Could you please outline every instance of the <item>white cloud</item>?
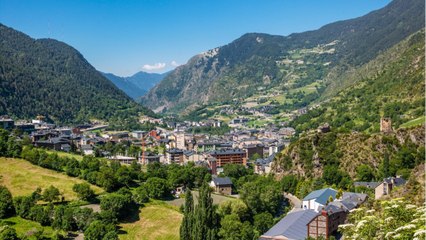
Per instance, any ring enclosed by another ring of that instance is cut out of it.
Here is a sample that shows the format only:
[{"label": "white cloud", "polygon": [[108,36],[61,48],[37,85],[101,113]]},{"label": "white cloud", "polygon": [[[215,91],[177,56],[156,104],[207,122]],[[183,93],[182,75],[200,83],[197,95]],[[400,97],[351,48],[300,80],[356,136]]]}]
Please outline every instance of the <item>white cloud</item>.
[{"label": "white cloud", "polygon": [[166,67],[166,63],[156,63],[152,65],[147,64],[143,65],[142,69],[148,71],[158,71],[164,69]]},{"label": "white cloud", "polygon": [[174,59],[172,62],[171,60],[171,64],[170,62],[171,66],[176,67],[180,65],[181,64],[178,64]]}]

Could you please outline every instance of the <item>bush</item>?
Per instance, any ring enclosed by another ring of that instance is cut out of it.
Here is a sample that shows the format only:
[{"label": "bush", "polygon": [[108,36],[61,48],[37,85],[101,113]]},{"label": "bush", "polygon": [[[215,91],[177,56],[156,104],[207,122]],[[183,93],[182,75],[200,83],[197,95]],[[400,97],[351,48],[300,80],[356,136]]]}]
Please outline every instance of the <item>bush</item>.
[{"label": "bush", "polygon": [[89,201],[95,197],[95,194],[93,190],[91,189],[89,184],[85,183],[80,183],[82,184],[74,184],[73,189],[73,191],[77,193],[78,198],[82,200]]},{"label": "bush", "polygon": [[15,211],[13,203],[13,199],[11,194],[9,190],[4,186],[1,186],[0,184],[0,219],[9,217],[13,215],[14,215]]},{"label": "bush", "polygon": [[[84,232],[85,238],[87,240],[96,240],[103,239],[107,236],[111,237],[110,231],[111,232],[115,232],[115,226],[111,224],[106,224],[100,221],[97,220],[92,222]],[[117,239],[115,238],[108,238],[108,240],[113,239]]]},{"label": "bush", "polygon": [[149,197],[156,199],[164,199],[170,196],[170,189],[166,180],[161,178],[153,177],[149,178],[143,186],[145,187],[148,193]]},{"label": "bush", "polygon": [[15,229],[11,227],[6,225],[7,226],[0,227],[0,239],[5,240],[19,240]]},{"label": "bush", "polygon": [[149,200],[149,196],[147,191],[145,187],[143,186],[139,186],[141,187],[136,188],[134,193],[133,196],[134,201],[138,204],[142,204],[148,202]]},{"label": "bush", "polygon": [[123,216],[124,214],[124,210],[128,209],[132,205],[131,196],[124,195],[116,193],[113,193],[103,197],[101,200],[100,206],[103,211],[107,210],[112,212],[116,217]]},{"label": "bush", "polygon": [[51,186],[44,190],[43,194],[42,195],[42,199],[49,202],[58,201],[61,194],[59,191],[59,189],[51,185]]}]

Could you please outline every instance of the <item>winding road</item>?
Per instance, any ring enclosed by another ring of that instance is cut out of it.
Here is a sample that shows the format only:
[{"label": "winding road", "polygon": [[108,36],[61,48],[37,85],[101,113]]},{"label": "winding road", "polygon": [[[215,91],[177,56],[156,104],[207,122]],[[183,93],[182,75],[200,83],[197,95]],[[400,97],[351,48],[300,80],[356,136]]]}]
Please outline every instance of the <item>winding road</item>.
[{"label": "winding road", "polygon": [[302,210],[302,201],[295,196],[290,193],[283,193],[284,197],[288,199],[293,207],[290,212],[292,212]]}]

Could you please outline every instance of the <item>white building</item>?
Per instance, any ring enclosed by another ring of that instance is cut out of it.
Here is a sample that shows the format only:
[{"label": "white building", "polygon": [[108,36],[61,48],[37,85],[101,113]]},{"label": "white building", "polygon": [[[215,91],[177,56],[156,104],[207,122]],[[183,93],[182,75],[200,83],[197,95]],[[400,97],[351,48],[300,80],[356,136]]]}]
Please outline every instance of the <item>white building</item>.
[{"label": "white building", "polygon": [[327,202],[331,195],[334,201],[336,197],[337,191],[331,188],[324,188],[326,189],[322,189],[314,191],[309,194],[303,199],[302,204],[302,208],[305,209],[310,209],[314,210],[318,212],[322,210],[321,209],[327,205]]}]

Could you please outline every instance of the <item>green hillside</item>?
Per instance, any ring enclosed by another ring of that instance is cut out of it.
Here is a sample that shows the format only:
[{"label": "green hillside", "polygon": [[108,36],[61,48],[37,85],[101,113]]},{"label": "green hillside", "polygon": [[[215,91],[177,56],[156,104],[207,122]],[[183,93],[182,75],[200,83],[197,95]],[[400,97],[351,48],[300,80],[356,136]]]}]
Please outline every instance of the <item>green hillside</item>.
[{"label": "green hillside", "polygon": [[[333,170],[335,174],[356,179],[359,166],[363,164],[370,168],[373,176],[378,179],[385,176],[406,173],[424,160],[424,151],[425,79],[424,72],[425,56],[424,29],[407,38],[367,64],[372,70],[366,71],[365,66],[359,67],[358,78],[355,84],[342,91],[338,92],[336,96],[324,102],[318,107],[309,111],[290,122],[290,126],[294,127],[299,134],[299,138],[290,144],[277,158],[275,162],[275,171],[284,174],[290,173],[310,177],[323,177],[324,172]],[[379,133],[380,129],[379,125],[381,116],[390,117],[392,122],[393,133]],[[319,133],[315,130],[326,122],[331,126],[331,133]],[[386,158],[388,159],[387,170],[383,171],[383,165]],[[351,74],[356,76],[357,72]]]},{"label": "green hillside", "polygon": [[152,239],[165,240],[170,240],[179,239],[179,229],[182,219],[182,214],[172,207],[159,201],[158,202],[146,204],[140,211],[138,221],[120,224],[121,230],[126,234],[119,235],[119,239],[126,240],[131,240],[135,239],[146,240]]},{"label": "green hillside", "polygon": [[148,112],[146,109],[134,102],[113,84],[99,73],[95,68],[90,65],[78,51],[64,43],[51,39],[33,39],[26,35],[13,29],[0,24],[0,97],[0,115],[7,114],[14,117],[29,119],[41,114],[54,121],[66,123],[85,122],[92,118],[114,121],[136,118],[139,113]]},{"label": "green hillside", "polygon": [[[35,191],[37,187],[45,189],[52,185],[59,188],[66,200],[75,200],[77,197],[76,193],[72,190],[74,184],[86,182],[83,180],[71,177],[70,177],[62,173],[36,166],[22,159],[8,158],[0,157],[0,185],[4,185],[10,190],[13,196],[23,196],[28,195]],[[94,189],[97,194],[98,194],[104,191],[95,185],[90,186]]]},{"label": "green hillside", "polygon": [[[410,129],[402,129],[398,130],[393,133],[384,134],[378,133],[374,134],[360,133],[338,133],[334,131],[327,133],[320,133],[314,132],[304,135],[294,142],[287,148],[283,152],[278,154],[274,163],[274,171],[282,175],[292,174],[305,177],[309,179],[317,178],[325,180],[329,176],[334,178],[331,182],[337,185],[339,182],[343,185],[336,187],[346,187],[351,182],[344,182],[348,179],[366,181],[377,179],[378,180],[387,176],[404,175],[416,166],[425,161],[424,135],[425,127],[423,126]],[[366,165],[371,173],[367,179],[359,179],[359,165]]]},{"label": "green hillside", "polygon": [[[424,31],[420,31],[389,50],[378,58],[383,65],[379,71],[371,64],[366,64],[372,69],[366,74],[363,68],[351,75],[368,76],[368,77],[357,80],[356,84],[340,92],[334,97],[325,102],[319,107],[313,110],[291,122],[291,126],[295,127],[299,132],[315,128],[324,123],[329,123],[332,128],[338,128],[342,130],[349,130],[376,132],[379,131],[379,120],[381,116],[392,118],[392,127],[397,128],[402,124],[425,115],[424,97],[425,87],[425,77],[424,72],[425,56]],[[371,63],[378,63],[377,58]]]}]

